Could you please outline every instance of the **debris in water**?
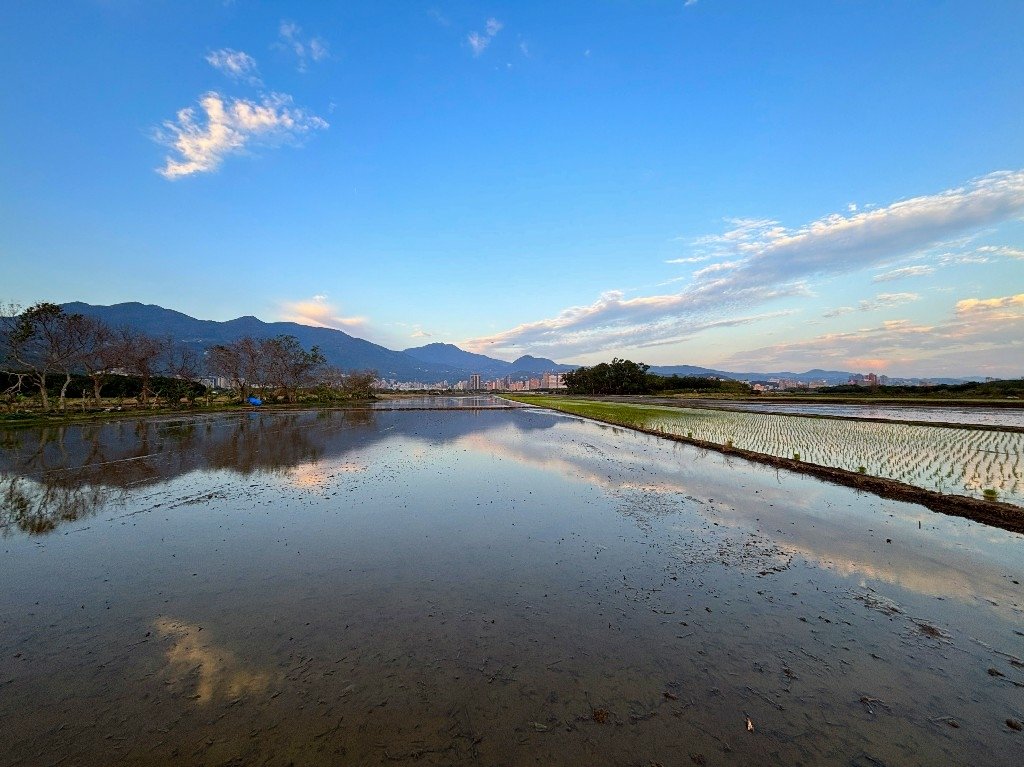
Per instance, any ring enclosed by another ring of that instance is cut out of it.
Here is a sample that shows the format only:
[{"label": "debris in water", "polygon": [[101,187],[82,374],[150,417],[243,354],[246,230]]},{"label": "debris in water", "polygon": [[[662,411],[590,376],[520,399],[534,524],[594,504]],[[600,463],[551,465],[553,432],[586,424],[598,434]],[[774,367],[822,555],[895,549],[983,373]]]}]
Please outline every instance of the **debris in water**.
[{"label": "debris in water", "polygon": [[746,718],[746,728],[748,732],[753,732],[754,730],[754,726],[752,721],[750,717],[748,715]]}]

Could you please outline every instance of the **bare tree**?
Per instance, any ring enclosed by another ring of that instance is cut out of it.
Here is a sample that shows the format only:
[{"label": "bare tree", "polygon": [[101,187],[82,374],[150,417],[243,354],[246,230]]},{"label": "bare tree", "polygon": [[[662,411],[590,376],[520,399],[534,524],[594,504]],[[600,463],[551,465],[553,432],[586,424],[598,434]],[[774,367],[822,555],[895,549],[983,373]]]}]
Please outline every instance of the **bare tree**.
[{"label": "bare tree", "polygon": [[295,336],[282,335],[275,338],[261,340],[259,344],[261,361],[267,372],[267,381],[283,389],[286,402],[292,402],[296,399],[299,389],[313,384],[316,371],[326,362],[318,347],[314,346],[307,352]]},{"label": "bare tree", "polygon": [[47,378],[52,375],[64,374],[64,381],[60,389],[59,406],[62,411],[65,407],[66,393],[72,377],[72,371],[80,364],[84,341],[81,331],[85,318],[77,314],[69,315],[58,305],[42,301],[22,312],[9,316],[4,312],[4,330],[2,334],[3,356],[10,366],[11,362],[37,386],[44,411],[48,411],[50,406],[47,388]]},{"label": "bare tree", "polygon": [[80,361],[83,371],[92,381],[94,402],[98,405],[101,400],[102,387],[112,375],[112,369],[118,365],[118,348],[116,336],[112,329],[98,318],[84,317],[79,326],[79,331],[82,335],[83,346]]},{"label": "bare tree", "polygon": [[231,387],[236,393],[240,400],[244,401],[248,395],[250,387],[258,377],[256,369],[259,357],[255,342],[250,338],[243,338],[229,344],[216,345],[210,348],[207,355],[207,366],[214,375],[228,379]]},{"label": "bare tree", "polygon": [[344,379],[342,387],[346,395],[354,399],[368,399],[373,397],[374,386],[377,379],[377,372],[373,370],[358,370],[349,372]]},{"label": "bare tree", "polygon": [[190,347],[169,337],[163,343],[164,358],[161,366],[162,372],[171,380],[166,389],[167,398],[178,401],[184,396],[190,405],[194,404],[197,392],[197,385],[200,369],[200,362],[198,354]]},{"label": "bare tree", "polygon": [[116,332],[116,356],[119,366],[128,373],[141,378],[140,404],[146,405],[154,393],[151,388],[152,378],[157,373],[160,360],[164,353],[164,342],[147,334],[128,327],[124,327]]}]

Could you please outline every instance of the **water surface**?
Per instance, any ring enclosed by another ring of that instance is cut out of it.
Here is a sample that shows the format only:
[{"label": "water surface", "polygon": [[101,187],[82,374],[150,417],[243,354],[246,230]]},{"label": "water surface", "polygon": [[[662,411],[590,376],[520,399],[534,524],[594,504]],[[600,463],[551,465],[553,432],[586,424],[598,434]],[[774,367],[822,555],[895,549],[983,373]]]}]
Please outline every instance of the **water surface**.
[{"label": "water surface", "polygon": [[1024,738],[1005,722],[1024,719],[1023,537],[638,433],[539,410],[256,413],[227,417],[130,422],[3,433],[0,567],[0,764],[541,764],[1018,765]]}]

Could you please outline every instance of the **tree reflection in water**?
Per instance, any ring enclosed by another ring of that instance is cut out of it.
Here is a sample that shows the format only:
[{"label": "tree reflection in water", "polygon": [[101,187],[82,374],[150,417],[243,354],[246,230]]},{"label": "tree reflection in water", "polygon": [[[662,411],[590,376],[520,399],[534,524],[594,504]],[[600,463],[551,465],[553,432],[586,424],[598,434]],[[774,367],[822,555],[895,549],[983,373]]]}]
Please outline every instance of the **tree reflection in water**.
[{"label": "tree reflection in water", "polygon": [[104,506],[124,502],[131,491],[168,481],[189,472],[226,470],[245,476],[252,474],[281,474],[297,464],[320,460],[328,450],[327,441],[333,430],[374,430],[374,412],[353,412],[261,414],[238,418],[198,418],[189,420],[120,422],[102,425],[43,427],[4,433],[0,447],[0,528],[6,536],[17,530],[32,535],[49,533],[64,523],[82,519]]}]

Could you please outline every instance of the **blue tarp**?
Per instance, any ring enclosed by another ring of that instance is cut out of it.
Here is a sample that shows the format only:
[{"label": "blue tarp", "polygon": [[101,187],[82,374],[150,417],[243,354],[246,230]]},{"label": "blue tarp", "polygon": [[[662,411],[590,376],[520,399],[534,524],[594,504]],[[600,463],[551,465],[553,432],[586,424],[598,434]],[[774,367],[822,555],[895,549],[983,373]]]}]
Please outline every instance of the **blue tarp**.
[{"label": "blue tarp", "polygon": [[249,397],[248,400],[249,403],[254,406],[259,406],[263,404],[263,402],[261,399],[254,397]]}]

